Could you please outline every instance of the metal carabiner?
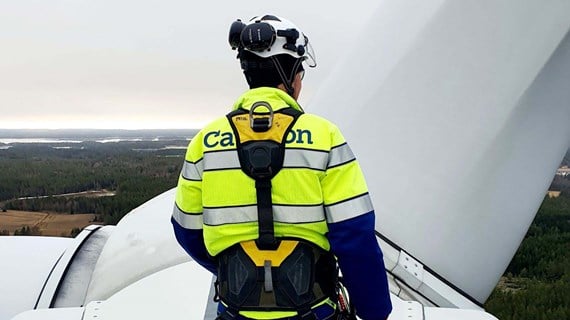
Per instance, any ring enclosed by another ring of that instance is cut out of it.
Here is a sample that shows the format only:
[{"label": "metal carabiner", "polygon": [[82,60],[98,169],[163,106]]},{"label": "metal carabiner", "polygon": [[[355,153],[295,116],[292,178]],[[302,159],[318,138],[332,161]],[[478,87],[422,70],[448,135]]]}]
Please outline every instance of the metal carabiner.
[{"label": "metal carabiner", "polygon": [[[260,101],[253,104],[249,112],[250,122],[250,127],[256,132],[263,132],[268,130],[271,128],[273,121],[273,110],[270,104],[264,101]],[[269,111],[269,117],[260,117],[254,118],[254,110],[259,107],[266,107]]]}]

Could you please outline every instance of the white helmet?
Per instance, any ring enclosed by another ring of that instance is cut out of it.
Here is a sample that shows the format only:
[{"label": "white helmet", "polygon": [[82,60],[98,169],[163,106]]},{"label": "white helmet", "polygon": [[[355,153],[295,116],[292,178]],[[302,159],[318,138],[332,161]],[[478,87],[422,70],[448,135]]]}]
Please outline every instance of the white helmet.
[{"label": "white helmet", "polygon": [[246,24],[239,19],[230,26],[229,41],[232,49],[245,50],[251,52],[260,57],[265,58],[281,54],[287,54],[295,58],[301,58],[310,67],[316,67],[316,59],[308,38],[305,34],[290,21],[280,17],[272,15],[255,16]]}]

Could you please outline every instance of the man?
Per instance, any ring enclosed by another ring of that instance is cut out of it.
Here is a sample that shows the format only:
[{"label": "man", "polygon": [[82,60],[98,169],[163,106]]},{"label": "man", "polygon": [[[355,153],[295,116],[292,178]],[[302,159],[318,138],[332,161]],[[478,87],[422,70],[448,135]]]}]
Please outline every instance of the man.
[{"label": "man", "polygon": [[387,281],[381,252],[374,234],[375,216],[364,178],[358,163],[338,128],[323,118],[304,113],[296,100],[300,94],[304,72],[303,62],[311,67],[317,66],[307,37],[292,23],[280,17],[266,15],[254,18],[246,24],[239,20],[231,24],[229,42],[237,50],[243,72],[250,87],[234,104],[233,111],[207,125],[190,142],[178,186],[172,221],[177,240],[193,259],[218,276],[219,319],[330,319],[337,313],[337,261],[343,275],[343,280],[358,316],[366,320],[386,319],[391,310]]}]

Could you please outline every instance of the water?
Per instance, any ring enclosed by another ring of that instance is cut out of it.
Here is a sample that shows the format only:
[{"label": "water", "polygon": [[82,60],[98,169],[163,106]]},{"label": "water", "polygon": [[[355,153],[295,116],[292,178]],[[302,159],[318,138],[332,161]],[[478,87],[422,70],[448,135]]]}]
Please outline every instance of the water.
[{"label": "water", "polygon": [[81,140],[59,139],[37,138],[0,138],[0,143],[6,144],[23,143],[81,143],[85,141],[79,141]]},{"label": "water", "polygon": [[196,134],[197,130],[192,129],[154,130],[55,130],[10,130],[0,129],[0,144],[3,149],[7,149],[6,145],[19,144],[78,144],[86,142],[110,143],[129,142],[152,142],[182,140],[188,140]]},{"label": "water", "polygon": [[[62,144],[66,143],[71,144],[77,144],[92,141],[100,143],[108,143],[131,142],[139,142],[150,141],[154,142],[166,140],[167,141],[174,139],[148,138],[130,138],[110,137],[103,139],[87,139],[83,140],[65,139],[34,138],[0,138],[0,144],[14,144],[18,143],[37,144],[48,143],[52,144],[55,143]],[[184,138],[184,140],[189,140],[189,138]]]}]

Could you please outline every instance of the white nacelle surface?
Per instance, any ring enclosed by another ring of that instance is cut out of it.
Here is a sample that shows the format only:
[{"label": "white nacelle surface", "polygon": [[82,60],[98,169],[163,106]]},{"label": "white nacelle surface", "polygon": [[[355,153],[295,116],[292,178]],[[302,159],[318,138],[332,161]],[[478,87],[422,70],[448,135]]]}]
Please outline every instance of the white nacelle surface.
[{"label": "white nacelle surface", "polygon": [[[212,297],[212,275],[203,268],[194,262],[187,262],[158,272],[138,281],[118,292],[105,301],[93,301],[83,308],[60,308],[29,311],[16,316],[11,320],[91,320],[96,319],[105,320],[144,319],[195,320],[205,319],[210,320],[215,320],[215,303],[211,301]],[[403,300],[391,294],[394,310],[388,319],[393,320],[496,320],[496,318],[483,311],[440,308],[426,308],[417,302]]]},{"label": "white nacelle surface", "polygon": [[0,285],[0,319],[8,319],[20,312],[34,308],[45,283],[50,273],[57,262],[73,239],[64,238],[19,236],[2,236],[0,239],[0,246],[2,254],[0,263],[3,276]]},{"label": "white nacelle surface", "polygon": [[98,260],[90,282],[85,303],[95,300],[104,300],[122,289],[139,280],[154,273],[167,268],[190,260],[190,258],[179,245],[174,237],[170,219],[174,203],[174,188],[154,198],[132,211],[119,222],[106,244]]},{"label": "white nacelle surface", "polygon": [[92,301],[86,307],[83,319],[121,320],[126,319],[162,319],[177,320],[204,319],[212,277],[211,273],[194,262],[187,262],[162,270],[136,282],[115,294],[105,301]]}]

